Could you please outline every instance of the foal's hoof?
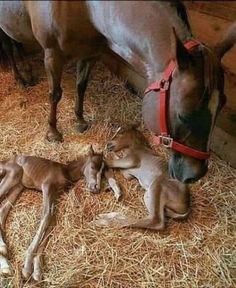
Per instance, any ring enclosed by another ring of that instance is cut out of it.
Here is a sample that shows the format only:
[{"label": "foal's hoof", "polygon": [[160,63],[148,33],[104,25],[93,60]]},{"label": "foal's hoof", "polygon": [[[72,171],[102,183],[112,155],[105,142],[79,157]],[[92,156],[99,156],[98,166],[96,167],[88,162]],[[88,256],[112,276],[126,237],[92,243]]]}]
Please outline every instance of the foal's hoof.
[{"label": "foal's hoof", "polygon": [[11,268],[9,267],[5,267],[7,268],[0,268],[0,275],[4,277],[9,277],[13,275],[13,272]]},{"label": "foal's hoof", "polygon": [[50,142],[63,142],[63,138],[61,133],[56,130],[49,130],[46,135],[46,139]]},{"label": "foal's hoof", "polygon": [[5,277],[10,276],[12,276],[13,272],[10,264],[6,258],[4,256],[0,255],[0,275]]},{"label": "foal's hoof", "polygon": [[33,280],[36,282],[41,282],[43,280],[42,273],[39,271],[34,271],[32,275]]},{"label": "foal's hoof", "polygon": [[22,275],[25,280],[27,280],[31,277],[32,273],[32,269],[23,268],[22,271]]},{"label": "foal's hoof", "polygon": [[0,247],[0,254],[4,256],[8,255],[7,254],[7,248],[6,244],[2,244]]},{"label": "foal's hoof", "polygon": [[84,132],[89,128],[89,124],[88,123],[84,121],[85,122],[79,123],[78,122],[76,129],[79,133],[83,133]]}]

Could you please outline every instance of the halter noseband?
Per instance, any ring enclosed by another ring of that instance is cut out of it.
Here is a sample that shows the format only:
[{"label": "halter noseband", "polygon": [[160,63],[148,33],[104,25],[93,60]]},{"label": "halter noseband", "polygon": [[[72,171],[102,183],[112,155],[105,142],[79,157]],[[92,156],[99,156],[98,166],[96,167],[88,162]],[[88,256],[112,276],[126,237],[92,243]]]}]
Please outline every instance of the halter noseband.
[{"label": "halter noseband", "polygon": [[[150,84],[145,91],[145,95],[151,91],[156,91],[154,92],[160,91],[160,135],[154,137],[154,141],[155,139],[156,144],[166,146],[164,147],[170,148],[176,151],[186,155],[197,159],[204,160],[208,159],[211,153],[197,150],[173,140],[168,131],[167,118],[167,104],[169,93],[170,86],[172,78],[173,73],[176,67],[176,62],[173,60],[171,60],[164,72],[161,80]],[[187,50],[191,50],[192,48],[200,45],[201,43],[196,40],[188,40],[184,45]]]}]

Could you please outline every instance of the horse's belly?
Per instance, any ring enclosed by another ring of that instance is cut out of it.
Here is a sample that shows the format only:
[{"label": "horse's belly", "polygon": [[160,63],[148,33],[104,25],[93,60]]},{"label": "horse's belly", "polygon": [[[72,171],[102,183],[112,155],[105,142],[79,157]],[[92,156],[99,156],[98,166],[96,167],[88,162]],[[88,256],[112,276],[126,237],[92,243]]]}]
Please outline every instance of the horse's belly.
[{"label": "horse's belly", "polygon": [[104,45],[101,44],[103,43],[95,43],[90,41],[86,41],[86,39],[82,39],[84,40],[70,41],[64,41],[60,42],[60,48],[66,58],[71,59],[69,58],[83,59],[98,56],[102,52]]},{"label": "horse's belly", "polygon": [[12,38],[19,42],[25,43],[26,42],[35,42],[35,39],[33,35],[28,15],[23,3],[23,1],[0,1],[0,28],[7,34]]}]

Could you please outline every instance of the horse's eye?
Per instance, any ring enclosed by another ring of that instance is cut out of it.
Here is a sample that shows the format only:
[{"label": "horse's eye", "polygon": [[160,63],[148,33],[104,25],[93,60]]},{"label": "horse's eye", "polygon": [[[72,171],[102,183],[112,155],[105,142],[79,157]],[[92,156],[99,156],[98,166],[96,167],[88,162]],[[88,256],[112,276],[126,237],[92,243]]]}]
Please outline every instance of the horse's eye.
[{"label": "horse's eye", "polygon": [[197,128],[197,121],[194,120],[196,120],[193,116],[193,115],[184,114],[182,115],[178,115],[178,117],[182,124],[188,129],[192,131],[195,131]]},{"label": "horse's eye", "polygon": [[185,125],[190,125],[191,121],[191,115],[186,114],[182,115],[179,114],[178,117],[181,122]]}]

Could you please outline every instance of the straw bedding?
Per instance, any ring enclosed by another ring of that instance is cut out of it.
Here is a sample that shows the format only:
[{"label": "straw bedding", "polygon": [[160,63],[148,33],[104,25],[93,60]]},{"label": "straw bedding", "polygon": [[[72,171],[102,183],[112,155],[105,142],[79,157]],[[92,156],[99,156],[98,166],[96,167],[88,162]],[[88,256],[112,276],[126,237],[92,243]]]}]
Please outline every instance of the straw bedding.
[{"label": "straw bedding", "polygon": [[[143,204],[143,192],[135,180],[128,182],[117,171],[116,176],[124,192],[123,200],[117,203],[111,193],[105,192],[105,182],[101,194],[93,195],[85,190],[84,180],[80,180],[75,187],[62,195],[57,206],[57,222],[45,251],[44,280],[40,287],[86,288],[90,287],[135,288],[173,287],[177,288],[198,287],[210,288],[235,287],[236,282],[235,227],[235,203],[236,171],[228,166],[225,162],[213,155],[207,176],[192,186],[192,212],[188,220],[184,222],[168,221],[166,230],[160,233],[138,230],[110,228],[98,228],[91,222],[97,214],[113,211],[120,211],[128,215],[140,217],[146,214]],[[48,89],[47,82],[42,63],[36,59],[33,67],[40,80],[36,86],[24,89],[15,84],[10,72],[0,73],[0,96],[1,100],[0,129],[0,160],[11,157],[15,152],[41,156],[54,160],[64,162],[74,159],[81,153],[86,153],[89,143],[93,144],[96,151],[101,151],[106,142],[115,130],[111,123],[131,123],[141,121],[141,99],[125,90],[123,82],[111,75],[103,64],[98,63],[92,73],[86,95],[85,111],[86,119],[92,123],[92,127],[85,134],[78,134],[75,129],[74,103],[75,83],[74,69],[67,68],[63,77],[64,94],[58,110],[59,128],[64,134],[64,142],[60,144],[49,144],[44,138],[47,127],[47,119],[49,108],[47,95]],[[41,194],[35,191],[26,190],[17,202],[9,217],[6,230],[11,262],[15,272],[14,277],[0,280],[1,287],[36,287],[35,284],[22,282],[21,270],[25,252],[38,226],[42,201]],[[159,154],[167,158],[166,152],[155,147]],[[147,137],[151,136],[145,131]],[[144,130],[142,123],[140,128]]]}]

